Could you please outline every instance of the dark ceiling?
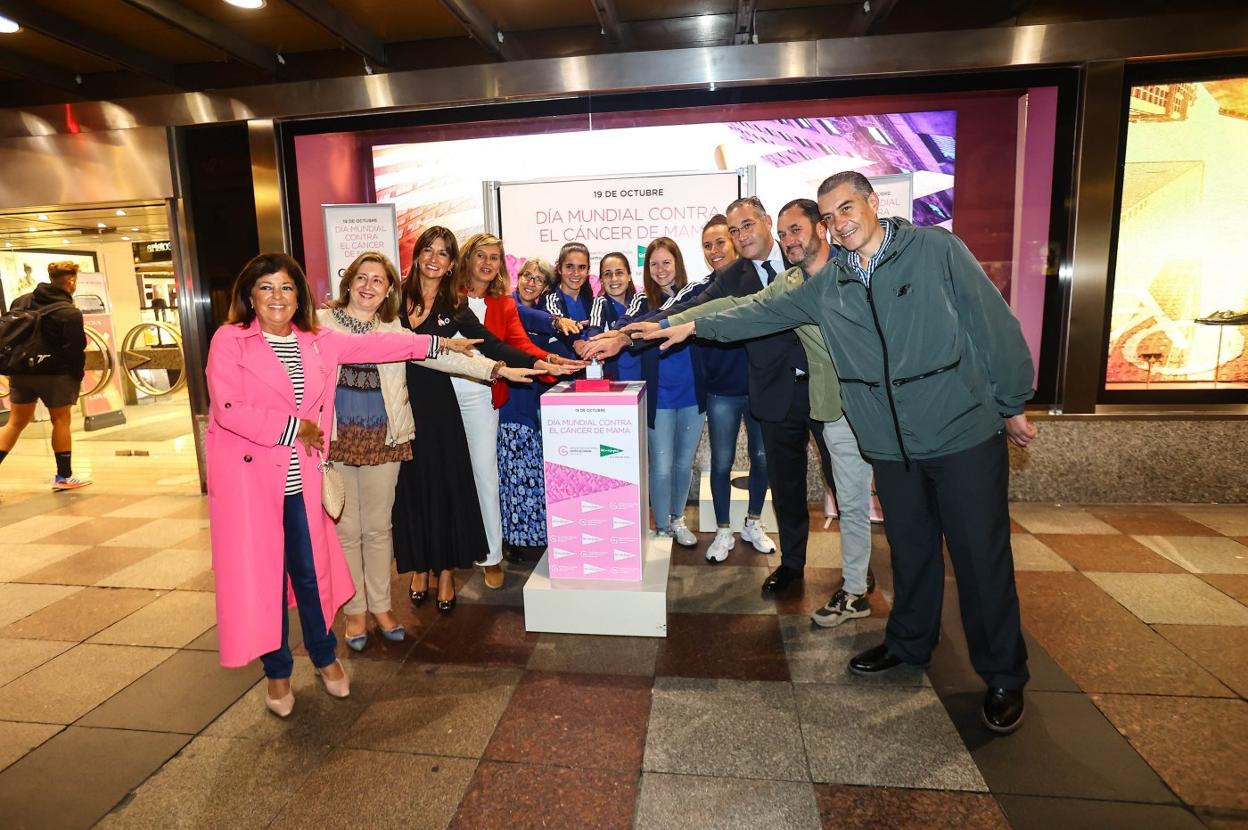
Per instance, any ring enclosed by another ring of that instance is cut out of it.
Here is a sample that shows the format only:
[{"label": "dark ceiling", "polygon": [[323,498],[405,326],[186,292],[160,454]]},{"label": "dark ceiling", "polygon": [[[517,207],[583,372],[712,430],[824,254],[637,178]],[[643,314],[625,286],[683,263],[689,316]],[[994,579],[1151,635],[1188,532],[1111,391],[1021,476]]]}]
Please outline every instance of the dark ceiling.
[{"label": "dark ceiling", "polygon": [[849,0],[321,0],[270,0],[259,10],[241,10],[221,0],[0,0],[0,14],[19,23],[20,32],[0,35],[0,108],[85,100],[105,100],[176,91],[197,91],[290,81],[513,60],[755,42],[774,42],[1158,15],[1158,26],[1166,26],[1164,16],[1201,11],[1243,15],[1244,0]]}]

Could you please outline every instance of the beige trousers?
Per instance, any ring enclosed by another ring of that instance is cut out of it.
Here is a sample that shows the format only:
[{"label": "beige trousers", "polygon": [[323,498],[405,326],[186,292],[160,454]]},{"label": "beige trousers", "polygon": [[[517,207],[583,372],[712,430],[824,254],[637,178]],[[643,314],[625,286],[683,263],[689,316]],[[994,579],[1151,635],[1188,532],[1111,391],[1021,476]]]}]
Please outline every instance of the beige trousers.
[{"label": "beige trousers", "polygon": [[341,471],[345,484],[346,497],[344,510],[336,528],[356,590],[354,596],[343,607],[344,613],[350,615],[363,614],[366,610],[375,614],[392,610],[390,584],[393,555],[392,528],[391,520],[400,463],[390,462],[371,466],[334,465]]}]

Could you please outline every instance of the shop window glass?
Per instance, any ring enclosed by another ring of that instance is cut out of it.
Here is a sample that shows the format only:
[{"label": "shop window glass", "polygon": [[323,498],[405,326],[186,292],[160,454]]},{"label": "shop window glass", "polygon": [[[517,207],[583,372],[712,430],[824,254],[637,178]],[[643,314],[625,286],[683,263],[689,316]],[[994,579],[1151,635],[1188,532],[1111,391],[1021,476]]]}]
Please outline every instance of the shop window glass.
[{"label": "shop window glass", "polygon": [[1248,387],[1248,195],[1248,77],[1209,81],[1138,86],[1131,90],[1108,349],[1106,389],[1202,389]]}]

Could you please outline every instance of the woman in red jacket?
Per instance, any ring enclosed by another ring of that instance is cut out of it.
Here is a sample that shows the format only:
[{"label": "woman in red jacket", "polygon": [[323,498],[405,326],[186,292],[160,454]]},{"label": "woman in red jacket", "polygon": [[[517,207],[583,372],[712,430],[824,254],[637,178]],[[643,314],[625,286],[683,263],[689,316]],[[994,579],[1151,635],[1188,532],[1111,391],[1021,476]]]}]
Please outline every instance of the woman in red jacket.
[{"label": "woman in red jacket", "polygon": [[[503,586],[502,557],[502,530],[497,457],[498,409],[506,402],[509,391],[505,381],[487,385],[475,380],[456,377],[453,381],[467,435],[474,477],[488,544],[488,555],[483,562],[485,583],[490,589]],[[480,233],[472,236],[462,246],[455,272],[471,312],[494,334],[506,343],[554,366],[579,367],[584,365],[545,351],[532,343],[522,324],[514,300],[510,295],[511,285],[502,240],[490,234]]]}]

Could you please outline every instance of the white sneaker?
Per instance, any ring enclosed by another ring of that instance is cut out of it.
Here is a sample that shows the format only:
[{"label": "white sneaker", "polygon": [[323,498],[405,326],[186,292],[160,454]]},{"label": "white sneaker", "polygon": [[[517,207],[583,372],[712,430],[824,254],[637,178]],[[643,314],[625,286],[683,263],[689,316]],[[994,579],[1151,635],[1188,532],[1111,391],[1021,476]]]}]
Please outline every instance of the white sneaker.
[{"label": "white sneaker", "polygon": [[730,550],[735,546],[736,540],[734,532],[729,528],[720,527],[717,531],[714,539],[705,554],[706,561],[713,563],[721,563],[726,559]]},{"label": "white sneaker", "polygon": [[58,492],[76,489],[90,485],[92,481],[91,479],[74,476],[67,478],[56,476],[53,481],[52,486],[52,490]]},{"label": "white sneaker", "polygon": [[670,530],[673,537],[678,544],[687,547],[692,547],[697,545],[697,538],[687,527],[682,516],[671,520],[670,525]]},{"label": "white sneaker", "polygon": [[754,546],[757,551],[766,554],[775,552],[775,543],[767,536],[765,527],[760,520],[747,518],[744,523],[741,533],[741,538]]}]

